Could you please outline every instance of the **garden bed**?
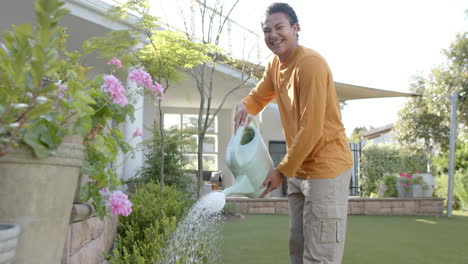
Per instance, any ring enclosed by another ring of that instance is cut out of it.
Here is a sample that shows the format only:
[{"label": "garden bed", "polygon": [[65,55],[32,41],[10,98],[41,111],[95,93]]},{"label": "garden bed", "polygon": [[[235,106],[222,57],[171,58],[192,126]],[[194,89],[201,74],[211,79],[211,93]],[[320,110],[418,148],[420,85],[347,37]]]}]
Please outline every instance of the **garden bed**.
[{"label": "garden bed", "polygon": [[[348,214],[353,215],[442,215],[444,208],[444,199],[440,198],[350,198],[348,206]],[[287,198],[271,198],[261,199],[237,198],[229,197],[226,202],[234,204],[238,213],[269,214],[288,214],[288,202]]]}]

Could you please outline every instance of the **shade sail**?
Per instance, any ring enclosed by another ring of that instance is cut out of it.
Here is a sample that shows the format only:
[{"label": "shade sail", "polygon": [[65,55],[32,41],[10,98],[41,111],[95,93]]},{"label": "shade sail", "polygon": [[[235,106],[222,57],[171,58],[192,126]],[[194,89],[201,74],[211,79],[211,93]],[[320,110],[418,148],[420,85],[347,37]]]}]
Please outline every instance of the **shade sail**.
[{"label": "shade sail", "polygon": [[415,96],[415,94],[409,93],[398,92],[386,90],[377,89],[343,83],[335,82],[335,85],[338,97],[340,101],[354,100],[359,99],[379,98],[390,97],[404,97]]}]

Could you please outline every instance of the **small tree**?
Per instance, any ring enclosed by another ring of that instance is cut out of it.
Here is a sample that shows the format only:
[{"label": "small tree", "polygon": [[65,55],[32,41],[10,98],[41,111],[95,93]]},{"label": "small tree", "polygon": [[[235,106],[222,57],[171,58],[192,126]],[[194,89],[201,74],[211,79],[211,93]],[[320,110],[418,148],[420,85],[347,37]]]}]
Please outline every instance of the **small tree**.
[{"label": "small tree", "polygon": [[427,90],[425,80],[420,76],[416,76],[410,88],[410,91],[421,96],[411,97],[399,114],[399,118],[396,125],[397,135],[397,139],[400,144],[405,147],[404,149],[410,152],[416,152],[422,148],[427,159],[427,171],[432,172],[432,159],[437,148],[447,143],[449,128],[444,120],[445,116],[431,112],[430,109],[430,95]]},{"label": "small tree", "polygon": [[362,137],[363,133],[367,132],[369,130],[364,126],[360,127],[355,127],[353,130],[351,135],[348,140],[353,143],[357,143],[361,141],[362,141]]},{"label": "small tree", "polygon": [[[197,131],[198,137],[197,160],[198,165],[197,176],[198,180],[197,189],[197,194],[200,198],[203,193],[203,144],[207,130],[213,123],[217,115],[230,95],[239,90],[248,87],[247,82],[252,76],[258,76],[260,67],[245,60],[235,60],[231,59],[218,47],[209,54],[213,61],[207,61],[196,67],[188,69],[188,73],[196,81],[196,89],[199,95],[199,107]],[[186,27],[187,36],[193,40],[219,47],[221,39],[221,38],[232,13],[239,1],[237,0],[231,5],[227,7],[222,0],[211,1],[212,5],[208,7],[207,0],[193,2],[197,6],[201,21],[201,26],[200,35],[197,39],[193,39],[188,32],[187,23],[185,23]],[[227,63],[240,71],[240,81],[228,90],[218,106],[213,106],[213,96],[214,86],[213,82],[217,66],[219,62]],[[184,21],[190,21],[188,18]]]},{"label": "small tree", "polygon": [[194,133],[174,128],[165,130],[164,130],[166,142],[164,145],[165,149],[161,152],[160,147],[162,146],[159,131],[153,131],[153,138],[146,140],[148,145],[148,152],[145,156],[145,165],[139,170],[137,182],[141,182],[145,183],[152,182],[159,183],[160,179],[159,175],[161,167],[160,164],[160,153],[164,152],[164,166],[165,184],[171,186],[176,186],[178,189],[186,191],[191,185],[192,181],[193,180],[187,177],[183,177],[185,173],[184,167],[190,162],[185,154],[186,150],[196,148],[193,145],[193,141],[187,139]]},{"label": "small tree", "polygon": [[417,75],[411,85],[411,91],[421,96],[411,98],[400,112],[396,128],[398,142],[408,150],[413,150],[422,149],[428,160],[428,171],[433,171],[432,164],[433,157],[437,151],[446,151],[448,147],[451,103],[449,97],[454,90],[459,93],[459,99],[457,112],[459,125],[461,129],[466,131],[468,127],[468,84],[466,81],[468,74],[468,41],[465,34],[457,34],[455,40],[448,49],[443,51],[447,58],[446,62],[434,68],[427,79]]},{"label": "small tree", "polygon": [[461,128],[465,130],[468,128],[468,84],[467,80],[468,76],[468,42],[467,33],[457,34],[455,39],[451,44],[449,48],[441,51],[446,57],[447,61],[433,69],[428,79],[429,90],[432,96],[432,112],[446,116],[446,123],[450,122],[451,103],[449,97],[453,91],[457,91],[459,93],[458,102],[458,111],[457,119],[458,123],[462,125]]},{"label": "small tree", "polygon": [[[207,55],[215,49],[212,45],[193,42],[189,40],[186,36],[180,33],[167,30],[158,30],[158,19],[149,12],[151,7],[147,0],[130,0],[113,7],[109,12],[109,17],[114,20],[119,21],[125,20],[131,14],[135,15],[138,21],[132,27],[126,30],[118,30],[109,32],[105,37],[95,37],[91,39],[86,43],[85,48],[87,52],[95,51],[105,58],[119,56],[123,62],[131,67],[141,67],[151,75],[152,79],[163,85],[165,94],[172,84],[184,78],[183,69],[189,69],[199,64],[212,61],[211,57]],[[156,123],[159,124],[158,128],[160,141],[159,166],[160,187],[164,188],[164,151],[166,143],[164,129],[162,103],[162,95],[156,101],[157,112],[159,113],[159,122],[155,122],[154,129],[156,130]],[[143,47],[140,43],[144,43]]]}]

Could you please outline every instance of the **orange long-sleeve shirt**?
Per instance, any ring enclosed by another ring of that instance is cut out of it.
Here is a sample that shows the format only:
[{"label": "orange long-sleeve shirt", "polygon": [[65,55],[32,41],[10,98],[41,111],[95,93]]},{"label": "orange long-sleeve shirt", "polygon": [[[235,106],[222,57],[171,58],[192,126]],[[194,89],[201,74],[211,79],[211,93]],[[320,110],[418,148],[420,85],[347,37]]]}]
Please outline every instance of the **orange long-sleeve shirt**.
[{"label": "orange long-sleeve shirt", "polygon": [[249,113],[253,115],[257,114],[271,101],[276,98],[283,126],[283,130],[287,146],[287,154],[277,168],[282,174],[288,177],[315,178],[332,178],[338,176],[352,166],[352,157],[341,119],[339,104],[331,72],[326,62],[317,52],[299,45],[294,50],[287,60],[282,63],[276,55],[269,63],[261,80],[248,96],[243,99]]}]

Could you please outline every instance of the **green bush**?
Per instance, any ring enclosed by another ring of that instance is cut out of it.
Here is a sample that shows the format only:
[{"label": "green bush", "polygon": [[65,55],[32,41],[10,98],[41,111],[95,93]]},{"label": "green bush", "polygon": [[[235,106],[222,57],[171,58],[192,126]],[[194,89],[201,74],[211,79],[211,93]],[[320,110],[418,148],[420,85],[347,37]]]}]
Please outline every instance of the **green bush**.
[{"label": "green bush", "polygon": [[[464,170],[468,169],[468,134],[463,132],[458,135],[456,143],[455,162],[455,169],[456,171],[460,170]],[[436,173],[440,175],[441,174],[448,174],[449,152],[448,150],[441,153],[434,158],[434,168]]]},{"label": "green bush", "polygon": [[368,144],[363,149],[361,159],[361,179],[360,177],[362,195],[368,196],[372,193],[379,193],[379,184],[382,180],[385,174],[399,174],[403,172],[409,173],[413,173],[417,170],[423,172],[425,170],[427,162],[423,155],[405,154],[405,152],[389,145]]},{"label": "green bush", "polygon": [[183,217],[193,204],[193,200],[185,193],[174,188],[176,187],[166,186],[161,193],[159,185],[152,183],[140,185],[135,194],[131,195],[131,200],[133,204],[133,212],[127,217],[119,217],[121,222],[118,229],[118,234],[115,245],[109,260],[109,264],[146,263],[155,263],[161,258],[160,249],[166,245],[169,238],[175,230],[178,221]]},{"label": "green bush", "polygon": [[231,203],[226,203],[222,211],[223,216],[224,215],[231,216],[235,216],[237,214],[237,210],[235,204]]},{"label": "green bush", "polygon": [[[453,209],[457,209],[468,210],[468,169],[463,170],[459,170],[454,174],[453,195]],[[442,198],[447,198],[448,192],[448,174],[444,174],[436,176],[435,196]]]},{"label": "green bush", "polygon": [[385,174],[381,181],[380,188],[379,196],[384,197],[397,197],[398,195],[396,184],[397,184],[397,179],[398,175],[394,174],[387,174],[389,173]]},{"label": "green bush", "polygon": [[[164,159],[164,184],[170,186],[175,186],[181,190],[186,191],[191,187],[192,183],[191,178],[187,176],[185,170],[183,169],[189,162],[185,154],[190,149],[194,148],[193,141],[187,140],[193,134],[186,131],[181,131],[177,129],[164,130],[165,136]],[[145,156],[145,163],[133,180],[144,183],[152,182],[159,183],[160,181],[160,154],[161,138],[158,131],[154,131],[153,134],[153,138],[145,143],[148,149],[148,153]]]}]

